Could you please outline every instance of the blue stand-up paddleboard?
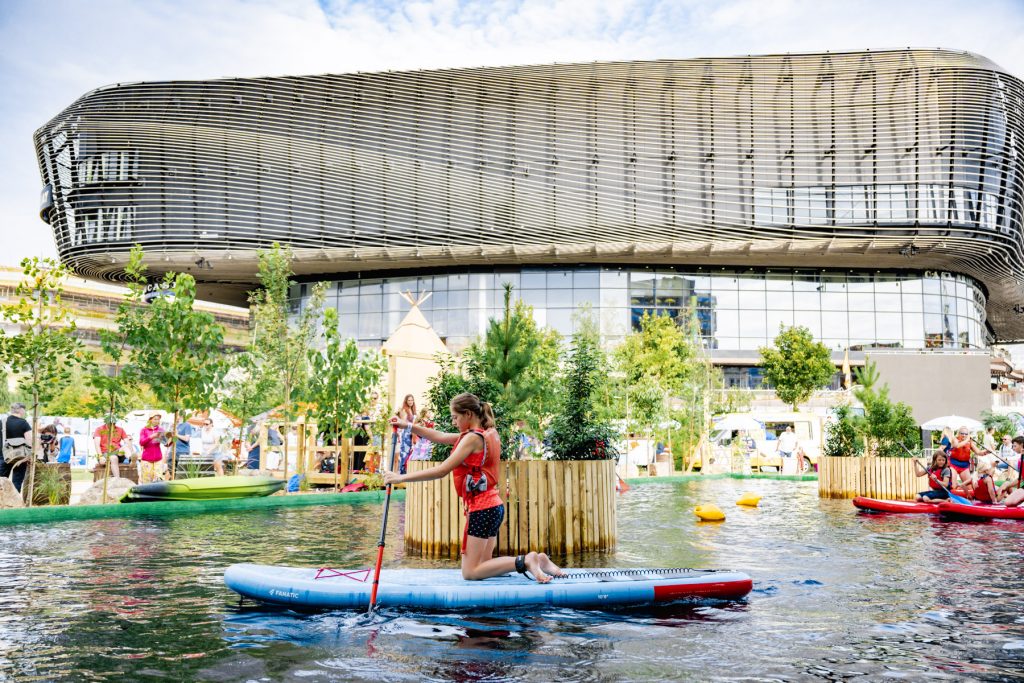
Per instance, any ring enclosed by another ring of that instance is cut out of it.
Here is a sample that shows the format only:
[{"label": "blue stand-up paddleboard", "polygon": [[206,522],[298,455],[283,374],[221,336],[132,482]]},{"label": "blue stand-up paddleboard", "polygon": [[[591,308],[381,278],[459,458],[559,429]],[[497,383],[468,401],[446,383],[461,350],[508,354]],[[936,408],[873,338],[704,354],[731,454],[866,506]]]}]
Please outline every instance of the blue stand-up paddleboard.
[{"label": "blue stand-up paddleboard", "polygon": [[[739,572],[685,569],[573,569],[543,585],[518,574],[509,574],[478,581],[463,580],[460,570],[400,569],[381,571],[377,600],[379,606],[422,609],[516,608],[543,605],[583,608],[596,608],[624,605],[646,605],[698,598],[736,599],[747,595],[752,589],[751,577]],[[371,589],[370,570],[315,569],[237,563],[226,570],[224,579],[228,587],[243,596],[261,602],[303,609],[365,609],[369,602]]]}]

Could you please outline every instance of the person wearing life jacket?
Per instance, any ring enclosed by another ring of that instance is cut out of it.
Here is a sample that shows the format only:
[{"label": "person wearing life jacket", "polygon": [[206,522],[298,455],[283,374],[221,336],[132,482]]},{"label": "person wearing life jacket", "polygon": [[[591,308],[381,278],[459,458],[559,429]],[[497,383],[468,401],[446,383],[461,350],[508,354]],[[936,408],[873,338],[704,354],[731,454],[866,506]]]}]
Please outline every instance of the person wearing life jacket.
[{"label": "person wearing life jacket", "polygon": [[1024,488],[1022,488],[1020,467],[1024,466],[1024,436],[1015,436],[1012,441],[1012,448],[1017,457],[1017,470],[1008,480],[1003,483],[998,492],[1000,498],[1000,502],[1007,507],[1017,507],[1024,503]]},{"label": "person wearing life jacket", "polygon": [[916,495],[916,502],[938,503],[949,498],[948,490],[952,484],[952,472],[945,452],[937,449],[933,454],[929,467],[925,470],[919,462],[915,460],[916,469],[922,472],[928,479],[930,489]]},{"label": "person wearing life jacket", "polygon": [[957,474],[957,478],[965,490],[969,492],[972,485],[972,455],[985,452],[975,444],[971,438],[969,430],[966,426],[961,426],[954,436],[949,453],[949,465]]},{"label": "person wearing life jacket", "polygon": [[[442,432],[418,424],[410,425],[416,436],[452,446],[452,451],[446,460],[426,470],[406,473],[385,472],[384,484],[420,482],[439,479],[451,473],[456,492],[463,500],[467,518],[463,537],[462,560],[462,576],[468,580],[481,580],[515,571],[530,576],[539,583],[548,583],[553,577],[564,576],[562,570],[543,553],[532,552],[517,556],[492,557],[505,510],[499,491],[499,468],[501,445],[490,404],[469,393],[462,393],[450,401],[450,413],[458,434]],[[409,422],[400,417],[392,418],[391,424],[400,429],[410,427]]]},{"label": "person wearing life jacket", "polygon": [[977,503],[986,504],[995,504],[998,500],[998,496],[994,485],[992,476],[994,469],[990,462],[985,461],[981,461],[978,466],[973,484],[974,495],[974,499]]}]

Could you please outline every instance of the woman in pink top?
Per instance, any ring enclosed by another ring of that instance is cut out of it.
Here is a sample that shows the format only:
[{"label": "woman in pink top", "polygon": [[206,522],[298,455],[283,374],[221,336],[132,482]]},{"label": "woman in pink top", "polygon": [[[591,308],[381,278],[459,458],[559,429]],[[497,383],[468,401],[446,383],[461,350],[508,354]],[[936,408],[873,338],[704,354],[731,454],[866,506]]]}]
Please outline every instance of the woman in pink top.
[{"label": "woman in pink top", "polygon": [[149,417],[147,424],[140,432],[140,444],[142,448],[140,479],[140,483],[146,483],[154,481],[158,478],[158,467],[163,459],[162,445],[163,433],[160,427],[161,414],[154,414]]}]

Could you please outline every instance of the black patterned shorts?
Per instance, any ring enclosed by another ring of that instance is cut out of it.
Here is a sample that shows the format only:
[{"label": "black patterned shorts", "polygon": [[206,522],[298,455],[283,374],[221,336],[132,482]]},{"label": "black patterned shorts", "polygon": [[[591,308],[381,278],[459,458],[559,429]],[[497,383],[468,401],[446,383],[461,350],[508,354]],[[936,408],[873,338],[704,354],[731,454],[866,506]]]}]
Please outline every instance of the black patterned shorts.
[{"label": "black patterned shorts", "polygon": [[499,505],[494,507],[482,510],[470,512],[468,518],[468,535],[477,538],[488,539],[496,536],[504,518],[505,512],[504,505]]}]

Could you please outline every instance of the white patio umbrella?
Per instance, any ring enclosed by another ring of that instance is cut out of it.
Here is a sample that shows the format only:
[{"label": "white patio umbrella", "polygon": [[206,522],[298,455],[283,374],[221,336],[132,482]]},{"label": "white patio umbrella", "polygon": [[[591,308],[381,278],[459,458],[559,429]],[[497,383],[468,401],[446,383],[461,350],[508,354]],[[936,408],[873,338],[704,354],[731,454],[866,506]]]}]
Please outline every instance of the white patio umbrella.
[{"label": "white patio umbrella", "polygon": [[940,431],[945,428],[956,429],[962,427],[966,427],[969,431],[974,432],[983,428],[983,424],[978,420],[954,414],[935,418],[921,424],[921,429],[929,431]]},{"label": "white patio umbrella", "polygon": [[724,431],[756,431],[764,428],[763,423],[748,415],[729,415],[714,423],[713,429]]}]

